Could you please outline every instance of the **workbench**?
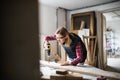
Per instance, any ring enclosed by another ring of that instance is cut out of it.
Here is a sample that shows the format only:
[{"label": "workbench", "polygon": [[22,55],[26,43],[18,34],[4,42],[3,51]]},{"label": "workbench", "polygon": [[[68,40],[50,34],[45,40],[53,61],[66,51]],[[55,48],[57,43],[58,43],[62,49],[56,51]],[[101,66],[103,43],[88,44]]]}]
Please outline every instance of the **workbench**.
[{"label": "workbench", "polygon": [[[43,80],[54,80],[50,78],[53,77],[54,79],[55,80],[56,80],[57,77],[57,80],[92,80],[96,80],[97,77],[93,76],[91,76],[83,74],[72,72],[68,71],[68,74],[62,74],[64,75],[58,74],[56,74],[56,70],[58,70],[53,68],[47,67],[41,67],[41,71],[43,75],[41,78]],[[71,78],[69,79],[64,79],[65,77],[67,78]],[[58,78],[59,78],[60,79],[58,79]]]},{"label": "workbench", "polygon": [[[55,73],[55,69],[62,69],[67,70],[71,72],[78,73],[81,75],[81,73],[83,77],[87,75],[88,76],[92,76],[92,79],[94,77],[95,78],[99,76],[106,76],[104,77],[109,78],[120,79],[120,73],[107,71],[103,70],[100,69],[89,65],[79,66],[70,66],[72,65],[68,66],[60,66],[60,64],[58,63],[45,61],[41,60],[40,63],[41,68],[44,67],[44,68],[47,67],[51,68],[53,71],[52,72],[54,72],[50,74],[50,75]],[[49,70],[46,72],[50,72]],[[48,74],[50,73],[46,73]]]}]

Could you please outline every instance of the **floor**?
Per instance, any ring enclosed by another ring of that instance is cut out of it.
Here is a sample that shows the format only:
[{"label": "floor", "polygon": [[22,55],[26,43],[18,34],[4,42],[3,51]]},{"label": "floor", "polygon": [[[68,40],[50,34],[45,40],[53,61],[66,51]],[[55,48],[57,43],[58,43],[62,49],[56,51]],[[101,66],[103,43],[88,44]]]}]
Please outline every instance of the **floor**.
[{"label": "floor", "polygon": [[[120,73],[120,57],[116,57],[118,58],[107,58],[107,64],[108,66],[106,68],[107,71],[111,71]],[[117,79],[108,79],[111,80],[119,80]]]},{"label": "floor", "polygon": [[115,72],[119,72],[120,74],[120,58],[110,58],[106,59],[108,60],[107,66],[108,64],[107,70],[114,71]]}]

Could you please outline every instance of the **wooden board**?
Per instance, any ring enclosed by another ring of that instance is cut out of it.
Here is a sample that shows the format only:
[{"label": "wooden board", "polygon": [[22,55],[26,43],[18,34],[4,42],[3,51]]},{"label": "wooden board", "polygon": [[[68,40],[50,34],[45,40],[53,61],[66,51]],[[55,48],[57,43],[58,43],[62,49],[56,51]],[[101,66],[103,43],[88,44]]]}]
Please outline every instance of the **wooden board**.
[{"label": "wooden board", "polygon": [[56,69],[56,74],[59,74],[64,75],[68,74],[68,71],[63,69]]},{"label": "wooden board", "polygon": [[55,74],[50,76],[50,80],[82,80],[84,79],[80,76],[68,75],[70,74],[64,75]]},{"label": "wooden board", "polygon": [[95,76],[104,76],[109,78],[113,78],[120,79],[120,73],[107,71],[99,69],[95,67],[86,65],[81,67],[73,66],[60,66],[60,64],[52,62],[42,61],[41,59],[40,64],[41,66],[45,66],[58,69],[63,69],[73,72],[82,73],[83,74]]},{"label": "wooden board", "polygon": [[53,74],[55,75],[51,75],[50,78],[50,80],[66,80],[66,77],[63,75]]}]

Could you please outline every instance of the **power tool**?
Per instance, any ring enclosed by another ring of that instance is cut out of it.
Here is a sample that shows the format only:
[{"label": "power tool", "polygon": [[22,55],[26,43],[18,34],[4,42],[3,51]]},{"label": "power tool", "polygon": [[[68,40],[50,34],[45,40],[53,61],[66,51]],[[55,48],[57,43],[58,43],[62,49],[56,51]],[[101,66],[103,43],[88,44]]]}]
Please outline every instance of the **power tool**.
[{"label": "power tool", "polygon": [[55,62],[56,62],[60,60],[60,56],[57,54],[53,53],[53,48],[52,50],[51,45],[49,41],[44,41],[43,48],[44,46],[45,54],[47,55],[47,59],[50,63],[51,56],[52,54],[52,59],[53,61],[53,56],[54,54]]},{"label": "power tool", "polygon": [[48,61],[50,61],[51,50],[51,46],[49,42],[50,41],[46,41],[44,42],[45,54],[47,54],[48,58]]}]

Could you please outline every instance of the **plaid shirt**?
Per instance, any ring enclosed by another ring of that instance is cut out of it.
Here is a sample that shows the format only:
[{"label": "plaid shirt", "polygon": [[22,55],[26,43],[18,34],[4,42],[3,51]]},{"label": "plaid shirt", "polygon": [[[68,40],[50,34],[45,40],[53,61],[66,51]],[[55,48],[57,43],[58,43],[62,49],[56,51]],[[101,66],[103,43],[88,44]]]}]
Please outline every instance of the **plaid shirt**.
[{"label": "plaid shirt", "polygon": [[78,63],[82,62],[84,58],[83,57],[83,52],[82,47],[80,43],[79,42],[76,46],[76,55],[77,57],[70,63],[73,65],[77,65]]}]

